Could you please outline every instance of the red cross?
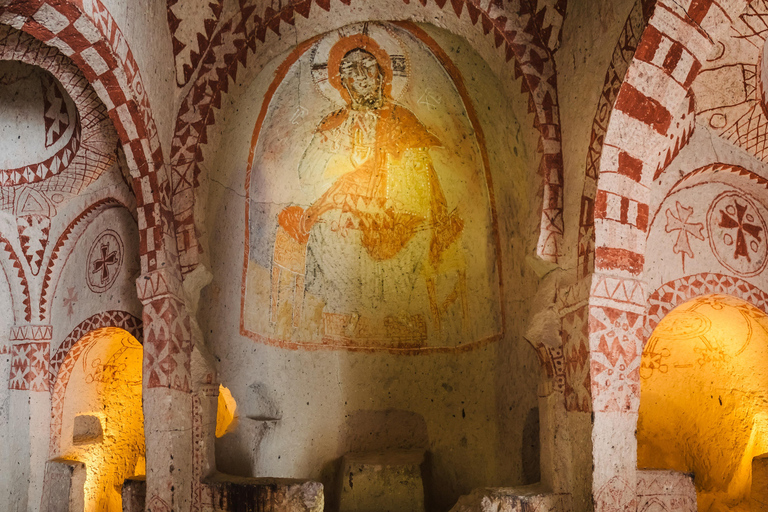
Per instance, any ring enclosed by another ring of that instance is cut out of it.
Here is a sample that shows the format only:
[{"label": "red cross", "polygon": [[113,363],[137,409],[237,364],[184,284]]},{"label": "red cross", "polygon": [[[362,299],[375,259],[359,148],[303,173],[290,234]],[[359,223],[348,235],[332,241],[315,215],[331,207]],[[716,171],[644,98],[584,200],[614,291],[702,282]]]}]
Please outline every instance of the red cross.
[{"label": "red cross", "polygon": [[109,250],[109,243],[103,243],[100,245],[101,255],[101,259],[98,259],[93,262],[93,266],[92,275],[101,272],[101,284],[105,283],[109,278],[109,265],[117,264],[117,251],[108,252]]},{"label": "red cross", "polygon": [[756,239],[759,243],[761,240],[760,234],[763,228],[757,225],[747,223],[744,218],[747,209],[747,205],[741,205],[736,201],[733,202],[736,210],[736,215],[735,219],[724,210],[720,210],[721,218],[719,226],[728,229],[737,229],[736,236],[734,259],[743,256],[747,258],[747,261],[751,262],[748,249],[745,233]]}]

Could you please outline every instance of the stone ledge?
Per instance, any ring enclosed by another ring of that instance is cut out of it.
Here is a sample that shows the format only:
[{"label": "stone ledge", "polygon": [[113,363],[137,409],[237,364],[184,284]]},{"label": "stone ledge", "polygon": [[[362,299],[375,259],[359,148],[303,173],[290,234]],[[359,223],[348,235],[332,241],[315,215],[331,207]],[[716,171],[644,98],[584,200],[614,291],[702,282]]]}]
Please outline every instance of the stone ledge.
[{"label": "stone ledge", "polygon": [[510,488],[482,488],[474,490],[468,495],[462,496],[450,512],[510,512],[526,510],[534,510],[538,512],[568,512],[572,509],[570,505],[571,497],[567,494],[555,494],[545,491],[541,486],[533,485],[524,487]]},{"label": "stone ledge", "polygon": [[240,477],[218,473],[202,481],[204,485],[209,492],[214,511],[221,512],[232,510],[255,512],[323,512],[324,506],[324,498],[323,487],[321,483],[307,480],[276,478],[258,478]]}]

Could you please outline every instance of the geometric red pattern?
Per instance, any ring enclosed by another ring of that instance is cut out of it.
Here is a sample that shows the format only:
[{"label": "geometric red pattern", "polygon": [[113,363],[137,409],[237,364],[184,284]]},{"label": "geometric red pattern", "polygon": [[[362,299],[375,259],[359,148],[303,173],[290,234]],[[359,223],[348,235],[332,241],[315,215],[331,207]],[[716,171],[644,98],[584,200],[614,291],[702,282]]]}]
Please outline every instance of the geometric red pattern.
[{"label": "geometric red pattern", "polygon": [[60,88],[56,80],[48,75],[41,75],[41,83],[43,90],[43,101],[44,105],[43,114],[46,138],[45,143],[46,148],[55,144],[61,139],[70,123],[70,118],[65,98],[65,94]]},{"label": "geometric red pattern", "polygon": [[9,383],[9,389],[18,390],[29,390],[38,392],[49,391],[50,383],[49,360],[50,342],[30,342],[13,344],[11,348],[11,365]]},{"label": "geometric red pattern", "polygon": [[167,295],[144,303],[143,313],[145,330],[144,361],[146,380],[145,387],[150,388],[165,387],[184,392],[191,392],[191,359],[192,347],[190,322],[183,301],[172,295]]},{"label": "geometric red pattern", "polygon": [[648,0],[636,0],[613,51],[612,58],[604,79],[603,89],[599,99],[592,125],[586,164],[579,222],[578,259],[577,273],[579,278],[589,275],[593,271],[594,259],[594,204],[603,145],[614,105],[628,69],[632,61],[638,44],[651,12]]},{"label": "geometric red pattern", "polygon": [[[161,267],[166,272],[177,274],[180,282],[181,274],[177,255],[171,203],[171,186],[156,124],[150,106],[147,90],[127,39],[101,0],[78,1],[60,0],[13,0],[9,2],[0,2],[0,23],[11,26],[58,50],[75,64],[106,108],[124,151],[128,166],[132,173],[132,187],[136,197],[141,272],[146,275]],[[184,307],[164,308],[164,315],[149,314],[145,303],[144,321],[146,330],[152,334],[152,341],[179,340],[178,332],[190,325]],[[188,370],[191,350],[179,339],[180,354],[175,360],[180,367]],[[173,503],[173,491],[170,484],[163,494],[167,501]],[[183,318],[170,318],[174,313]],[[32,317],[28,307],[26,317]],[[152,321],[158,321],[161,325],[152,325]],[[166,347],[158,347],[157,351],[161,351]],[[174,334],[168,334],[169,328]]]},{"label": "geometric red pattern", "polygon": [[[632,174],[637,179],[599,179],[597,196],[602,192],[615,196],[617,202],[635,204],[634,209],[648,211],[648,187],[653,178],[682,146],[689,135],[690,111],[690,87],[712,47],[712,43],[699,23],[710,23],[709,9],[719,13],[723,6],[710,1],[695,1],[688,6],[695,12],[689,16],[680,16],[677,3],[660,0],[656,5],[616,99],[609,132],[613,149],[609,159],[603,154],[600,173]],[[597,271],[618,272],[624,275],[639,276],[643,270],[647,224],[633,223],[629,219],[610,214],[617,209],[601,210],[595,207],[595,267]],[[743,9],[746,3],[740,0],[731,2],[726,7],[733,10]],[[625,162],[641,162],[639,173],[620,161],[623,154]],[[669,133],[681,129],[679,133]]]},{"label": "geometric red pattern", "polygon": [[[690,135],[691,84],[713,50],[712,36],[718,25],[727,27],[729,18],[742,12],[748,3],[743,0],[693,0],[689,2],[658,0],[616,97],[605,139],[600,158],[595,197],[606,199],[602,207],[594,206],[594,236],[586,230],[579,236],[594,237],[594,272],[604,277],[632,279],[643,284],[647,236],[650,189],[654,178],[684,145]],[[639,407],[639,367],[645,333],[645,316],[634,300],[632,288],[624,286],[627,302],[590,298],[590,345],[593,411],[625,411],[633,417]],[[635,467],[595,467],[601,478],[593,483],[595,512],[636,510]],[[612,435],[594,437],[593,454],[611,453],[615,446],[614,436],[632,438],[632,432],[623,430]],[[579,267],[591,269],[591,249],[586,241],[581,239]],[[629,206],[637,215],[629,215]]]},{"label": "geometric red pattern", "polygon": [[[18,304],[14,299],[13,306],[13,314],[15,318],[22,318],[27,322],[31,321],[32,315],[30,293],[27,278],[20,260],[13,246],[9,240],[0,235],[0,246],[5,253],[0,260],[4,266],[11,264],[11,268],[4,269],[9,284],[11,288],[11,298],[23,297],[22,304]],[[22,310],[18,309],[23,306]]]},{"label": "geometric red pattern", "polygon": [[131,169],[137,170],[133,185],[136,194],[140,233],[142,270],[149,271],[165,263],[174,264],[173,246],[168,246],[164,235],[165,211],[170,211],[169,191],[157,129],[151,111],[148,97],[135,60],[125,37],[106,8],[100,0],[79,3],[56,0],[27,0],[0,7],[0,20],[57,49],[72,61],[82,73],[105,105],[122,144]]},{"label": "geometric red pattern", "polygon": [[142,320],[125,311],[109,310],[92,316],[82,322],[76,326],[57,348],[51,359],[51,373],[55,379],[59,372],[60,367],[69,352],[76,342],[85,336],[89,332],[105,327],[113,327],[124,329],[140,342],[143,342],[142,327]]},{"label": "geometric red pattern", "polygon": [[[43,43],[31,35],[4,25],[0,28],[0,60],[13,59],[45,70],[43,81],[50,81],[52,90],[63,95],[60,86],[72,100],[73,120],[60,134],[60,142],[55,153],[43,161],[13,169],[0,170],[0,184],[6,187],[25,184],[39,184],[34,189],[48,193],[61,192],[76,194],[94,180],[115,162],[114,148],[116,143],[115,131],[110,128],[106,107],[101,103],[84,75],[62,52]],[[10,209],[14,200],[12,189],[0,191],[3,209]],[[51,131],[61,126],[60,122],[46,118],[46,123],[51,122]],[[62,99],[60,108],[66,108],[66,103]]]},{"label": "geometric red pattern", "polygon": [[200,5],[193,11],[189,9],[190,2],[175,0],[167,0],[167,12],[168,24],[171,31],[174,57],[176,62],[176,79],[179,86],[187,84],[198,65],[204,52],[209,46],[213,33],[222,13],[224,0],[215,0],[207,2],[206,6]]},{"label": "geometric red pattern", "polygon": [[10,330],[10,341],[14,342],[35,341],[51,341],[53,330],[51,325],[22,325],[20,326],[13,326]]},{"label": "geometric red pattern", "polygon": [[739,278],[722,274],[712,273],[702,273],[681,278],[665,283],[652,293],[648,301],[647,319],[644,331],[644,343],[649,339],[654,329],[667,313],[677,306],[689,300],[702,295],[713,294],[720,294],[729,295],[741,299],[768,314],[768,294],[756,286]]},{"label": "geometric red pattern", "polygon": [[47,317],[48,303],[50,296],[56,289],[60,275],[75,245],[86,228],[97,215],[108,209],[118,207],[126,207],[120,200],[108,197],[101,199],[86,207],[71,221],[61,234],[52,249],[43,279],[39,310],[41,320]]},{"label": "geometric red pattern", "polygon": [[565,388],[565,401],[567,410],[586,412],[591,411],[591,390],[588,341],[589,336],[588,312],[589,308],[586,304],[563,316],[561,333],[563,341],[563,349],[565,360],[566,383]]},{"label": "geometric red pattern", "polygon": [[673,471],[651,470],[642,470],[637,472],[637,484],[638,510],[643,511],[672,512],[693,512],[697,511],[696,492],[692,474]]},{"label": "geometric red pattern", "polygon": [[[594,502],[594,510],[597,512],[625,512],[637,510],[637,499],[635,486],[630,484],[625,478],[618,476],[613,476],[595,493]],[[657,512],[656,509],[643,510],[643,512],[650,512],[650,510]]]},{"label": "geometric red pattern", "polygon": [[635,412],[639,409],[640,389],[640,381],[639,372],[641,359],[644,316],[640,314],[607,307],[590,306],[589,316],[590,362],[592,406],[594,412]]}]

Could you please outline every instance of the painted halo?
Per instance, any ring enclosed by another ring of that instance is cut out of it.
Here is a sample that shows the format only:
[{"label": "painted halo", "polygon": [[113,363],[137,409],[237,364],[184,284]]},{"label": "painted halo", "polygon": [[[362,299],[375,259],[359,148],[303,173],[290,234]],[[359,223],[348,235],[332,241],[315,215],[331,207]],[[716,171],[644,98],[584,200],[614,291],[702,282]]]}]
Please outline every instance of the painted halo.
[{"label": "painted halo", "polygon": [[375,56],[384,69],[385,95],[396,101],[407,88],[410,68],[407,52],[402,41],[392,28],[378,23],[359,23],[331,32],[325,36],[314,45],[310,53],[312,79],[319,92],[333,103],[341,105],[346,104],[346,99],[342,95],[337,69],[329,74],[329,64],[336,68],[346,52],[356,48],[362,48]]}]

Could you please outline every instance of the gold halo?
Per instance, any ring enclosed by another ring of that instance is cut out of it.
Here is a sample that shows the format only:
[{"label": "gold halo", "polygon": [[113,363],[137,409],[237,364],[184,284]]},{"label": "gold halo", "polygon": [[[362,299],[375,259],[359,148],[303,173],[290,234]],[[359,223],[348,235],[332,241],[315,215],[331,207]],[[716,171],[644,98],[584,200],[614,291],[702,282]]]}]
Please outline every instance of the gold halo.
[{"label": "gold halo", "polygon": [[395,27],[380,23],[370,22],[354,24],[329,33],[316,42],[310,52],[310,65],[313,82],[321,94],[334,103],[346,105],[349,101],[348,93],[341,83],[338,69],[342,58],[350,51],[359,48],[371,53],[378,61],[384,74],[384,93],[386,97],[397,100],[407,88],[410,71],[409,60],[402,38]]}]

